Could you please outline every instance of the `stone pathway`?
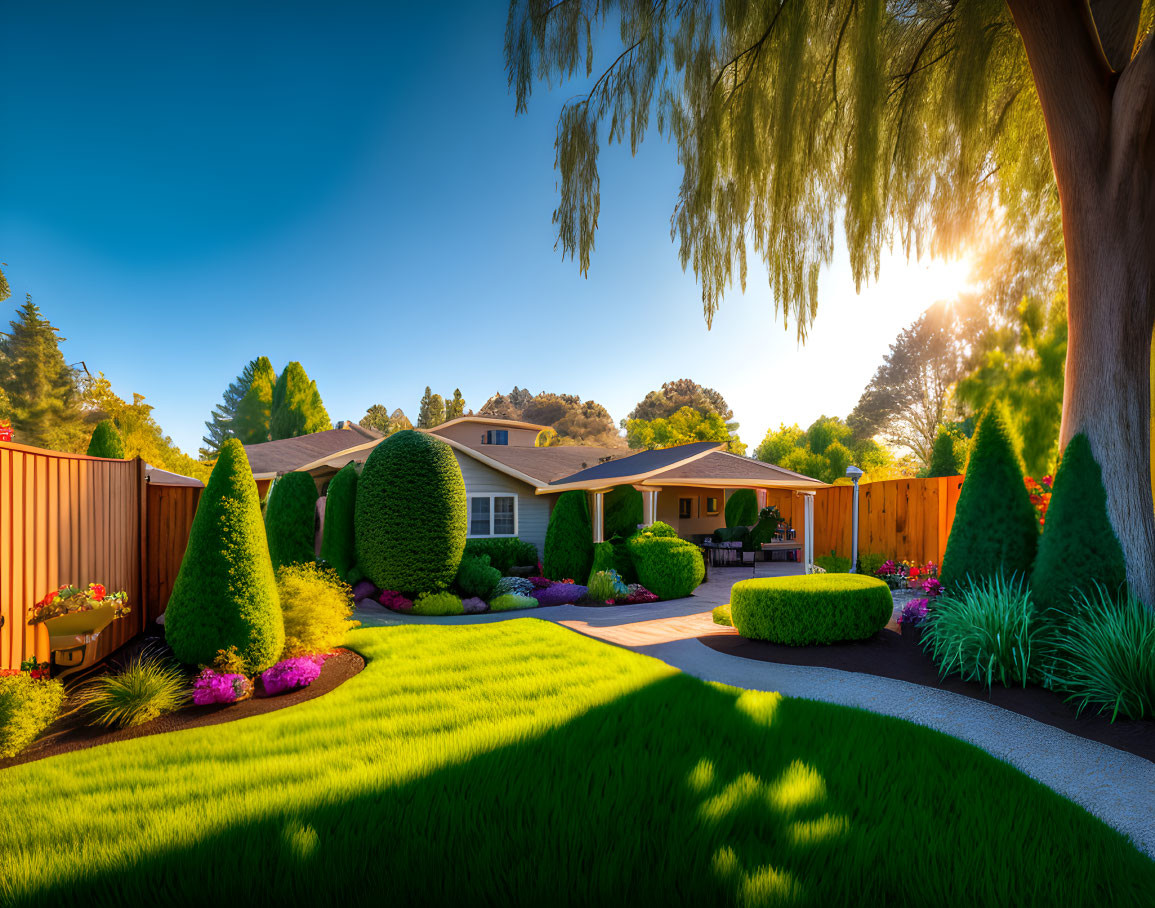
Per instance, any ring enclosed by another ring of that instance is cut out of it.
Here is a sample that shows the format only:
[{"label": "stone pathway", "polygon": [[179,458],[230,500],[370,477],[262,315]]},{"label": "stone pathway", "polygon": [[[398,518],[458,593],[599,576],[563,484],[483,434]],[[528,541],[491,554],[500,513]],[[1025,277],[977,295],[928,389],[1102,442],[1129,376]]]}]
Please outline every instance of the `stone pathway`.
[{"label": "stone pathway", "polygon": [[[606,607],[561,606],[532,611],[448,617],[403,616],[371,603],[357,609],[356,617],[366,627],[421,623],[463,624],[533,617],[553,621],[575,631],[652,656],[704,680],[858,707],[912,721],[973,743],[1065,796],[1130,837],[1137,846],[1155,859],[1155,764],[1133,754],[1085,739],[973,698],[897,680],[825,668],[783,665],[728,656],[703,645],[697,638],[705,634],[733,632],[713,624],[710,613],[714,606],[728,601],[732,583],[753,576],[749,567],[712,569],[710,579],[689,598],[645,605]],[[777,562],[757,565],[757,576],[780,576],[799,573],[799,565]]]}]

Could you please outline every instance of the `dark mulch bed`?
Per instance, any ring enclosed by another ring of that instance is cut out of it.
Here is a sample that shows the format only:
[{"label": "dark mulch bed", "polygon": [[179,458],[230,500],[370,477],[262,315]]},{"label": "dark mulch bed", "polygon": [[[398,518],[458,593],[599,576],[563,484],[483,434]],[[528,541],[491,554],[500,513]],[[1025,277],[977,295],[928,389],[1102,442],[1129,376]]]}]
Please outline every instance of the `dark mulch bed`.
[{"label": "dark mulch bed", "polygon": [[824,667],[891,678],[940,689],[982,700],[1073,734],[1123,750],[1155,762],[1155,721],[1120,719],[1111,724],[1108,717],[1085,711],[1077,717],[1074,707],[1057,694],[1039,687],[1015,688],[995,687],[989,692],[976,683],[963,682],[956,677],[940,679],[937,667],[920,647],[901,637],[893,623],[868,641],[821,646],[792,647],[747,639],[719,626],[722,633],[700,637],[700,642],[719,652],[748,659],[791,665]]},{"label": "dark mulch bed", "polygon": [[64,714],[46,729],[45,733],[17,756],[0,760],[0,769],[75,750],[143,736],[224,723],[264,714],[314,699],[331,691],[360,672],[366,664],[361,656],[349,650],[340,649],[326,660],[319,677],[306,688],[275,696],[264,696],[259,685],[251,698],[234,704],[199,706],[191,705],[136,727],[123,729],[106,729],[91,725],[83,710],[71,710],[67,700]]}]

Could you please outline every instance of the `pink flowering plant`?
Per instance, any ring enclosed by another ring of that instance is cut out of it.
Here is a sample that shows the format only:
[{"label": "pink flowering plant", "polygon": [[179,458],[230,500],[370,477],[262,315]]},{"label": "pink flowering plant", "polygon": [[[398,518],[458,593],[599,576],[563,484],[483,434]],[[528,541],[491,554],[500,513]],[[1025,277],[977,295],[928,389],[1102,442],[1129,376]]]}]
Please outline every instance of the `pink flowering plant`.
[{"label": "pink flowering plant", "polygon": [[274,695],[306,687],[319,677],[324,661],[323,655],[308,655],[288,658],[277,663],[261,674],[261,682],[267,694]]},{"label": "pink flowering plant", "polygon": [[245,698],[252,693],[253,687],[252,681],[242,674],[219,672],[211,668],[205,668],[195,678],[193,686],[193,702],[197,705],[205,705],[233,703]]},{"label": "pink flowering plant", "polygon": [[906,624],[920,625],[927,619],[927,612],[928,600],[924,598],[910,600],[904,604],[897,619],[897,623],[901,625]]},{"label": "pink flowering plant", "polygon": [[413,608],[413,601],[398,592],[390,590],[383,590],[378,597],[378,602],[385,607],[394,611],[411,612]]}]

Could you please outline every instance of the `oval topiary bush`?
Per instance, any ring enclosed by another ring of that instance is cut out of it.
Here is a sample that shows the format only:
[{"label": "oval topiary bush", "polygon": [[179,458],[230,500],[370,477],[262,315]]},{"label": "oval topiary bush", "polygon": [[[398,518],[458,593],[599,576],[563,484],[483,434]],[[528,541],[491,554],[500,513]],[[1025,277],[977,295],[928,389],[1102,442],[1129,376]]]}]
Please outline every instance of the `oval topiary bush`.
[{"label": "oval topiary bush", "polygon": [[577,490],[562,492],[550,515],[545,539],[543,568],[545,577],[555,580],[585,580],[589,575],[593,560],[592,528],[586,492]]},{"label": "oval topiary bush", "polygon": [[731,618],[733,625],[742,636],[787,645],[829,644],[844,641],[869,639],[885,626],[893,611],[893,600],[890,590],[882,580],[855,574],[841,575],[814,575],[744,580],[735,584],[731,591]]},{"label": "oval topiary bush", "polygon": [[758,521],[758,507],[756,493],[751,489],[737,489],[726,501],[724,511],[725,521],[728,528],[753,526]]},{"label": "oval topiary bush", "polygon": [[449,445],[434,436],[413,430],[403,430],[388,437],[371,451],[358,480],[354,522],[357,566],[377,587],[411,594],[447,588],[456,576],[465,545],[466,529],[465,487],[459,465]]},{"label": "oval topiary bush", "polygon": [[256,486],[244,449],[237,438],[225,441],[196,511],[184,556],[165,613],[165,638],[179,660],[190,665],[210,665],[219,651],[235,646],[251,672],[265,670],[279,659],[284,645],[283,621]]},{"label": "oval topiary bush", "polygon": [[293,471],[277,478],[269,493],[266,509],[265,522],[270,554],[274,569],[288,564],[313,562],[316,558],[315,543],[317,489],[313,478],[309,473]]},{"label": "oval topiary bush", "polygon": [[359,578],[352,573],[355,565],[354,518],[358,476],[355,463],[349,462],[331,480],[327,490],[322,537],[321,558],[329,564],[346,583],[355,583]]},{"label": "oval topiary bush", "polygon": [[98,423],[94,429],[86,452],[87,456],[105,458],[125,459],[126,455],[124,441],[115,424],[111,419],[104,419]]},{"label": "oval topiary bush", "polygon": [[629,541],[628,548],[639,583],[662,599],[674,599],[689,596],[702,582],[705,576],[705,568],[701,550],[694,544],[678,538],[658,537],[640,534]]}]

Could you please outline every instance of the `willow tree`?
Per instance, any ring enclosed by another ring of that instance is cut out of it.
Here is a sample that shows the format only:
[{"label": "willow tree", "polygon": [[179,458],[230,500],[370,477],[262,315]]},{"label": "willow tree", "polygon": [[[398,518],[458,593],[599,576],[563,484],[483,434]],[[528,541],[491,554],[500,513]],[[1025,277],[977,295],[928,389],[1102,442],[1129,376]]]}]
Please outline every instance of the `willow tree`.
[{"label": "willow tree", "polygon": [[[555,144],[560,197],[554,216],[560,248],[588,270],[599,212],[598,156],[602,137],[638,148],[652,121],[676,147],[684,173],[670,224],[683,267],[691,266],[699,281],[707,325],[735,279],[745,288],[748,250],[762,258],[778,312],[804,338],[818,306],[818,271],[833,255],[836,221],[841,220],[857,284],[877,274],[881,253],[897,241],[908,254],[947,252],[963,243],[990,212],[1018,235],[1062,230],[1067,264],[1069,332],[1061,441],[1084,432],[1103,471],[1110,517],[1126,553],[1129,583],[1155,607],[1155,518],[1150,488],[1140,481],[1148,465],[1149,346],[1155,321],[1155,49],[1145,36],[1152,16],[1141,0],[767,0],[763,2],[677,0],[512,0],[506,35],[507,70],[518,112],[525,111],[535,80],[589,79],[589,89],[562,107]],[[620,51],[595,80],[593,63],[608,20],[619,22]]]}]

